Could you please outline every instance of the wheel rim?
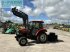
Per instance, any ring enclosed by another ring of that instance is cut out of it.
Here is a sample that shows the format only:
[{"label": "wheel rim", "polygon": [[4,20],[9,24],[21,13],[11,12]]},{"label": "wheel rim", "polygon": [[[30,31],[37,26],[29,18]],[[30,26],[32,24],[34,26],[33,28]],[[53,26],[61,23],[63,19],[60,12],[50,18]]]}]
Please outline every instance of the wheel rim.
[{"label": "wheel rim", "polygon": [[40,37],[41,42],[47,41],[45,40],[47,39],[45,34],[42,34]]},{"label": "wheel rim", "polygon": [[26,42],[25,38],[24,40],[23,38],[21,41],[21,44],[25,44]]}]

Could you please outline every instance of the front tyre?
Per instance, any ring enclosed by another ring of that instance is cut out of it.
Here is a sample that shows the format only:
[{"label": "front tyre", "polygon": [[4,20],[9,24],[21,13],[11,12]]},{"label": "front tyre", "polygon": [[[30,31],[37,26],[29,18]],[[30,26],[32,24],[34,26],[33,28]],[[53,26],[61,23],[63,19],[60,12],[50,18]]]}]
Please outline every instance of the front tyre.
[{"label": "front tyre", "polygon": [[46,43],[47,39],[47,34],[45,33],[40,33],[37,37],[37,41],[40,43]]},{"label": "front tyre", "polygon": [[24,37],[20,37],[18,42],[20,42],[18,43],[22,46],[25,46],[27,43],[27,38]]}]

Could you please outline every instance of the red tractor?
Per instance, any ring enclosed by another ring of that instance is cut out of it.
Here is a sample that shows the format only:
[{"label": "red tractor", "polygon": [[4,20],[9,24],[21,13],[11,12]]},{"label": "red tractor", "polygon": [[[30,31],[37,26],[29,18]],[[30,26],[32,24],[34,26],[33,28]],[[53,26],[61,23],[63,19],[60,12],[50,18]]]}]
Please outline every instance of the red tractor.
[{"label": "red tractor", "polygon": [[48,35],[46,34],[47,30],[44,28],[43,27],[43,23],[45,22],[41,21],[34,21],[28,22],[28,15],[24,13],[23,12],[18,10],[18,9],[15,8],[17,7],[13,8],[12,9],[13,14],[23,19],[23,24],[25,27],[26,28],[21,28],[18,30],[16,30],[16,36],[15,37],[17,41],[18,41],[21,46],[24,46],[28,43],[27,38],[30,39],[35,40],[39,43],[46,43],[46,41],[49,41],[47,40],[52,41],[56,41],[57,39],[57,35],[54,34],[56,33],[50,33],[50,35]]}]

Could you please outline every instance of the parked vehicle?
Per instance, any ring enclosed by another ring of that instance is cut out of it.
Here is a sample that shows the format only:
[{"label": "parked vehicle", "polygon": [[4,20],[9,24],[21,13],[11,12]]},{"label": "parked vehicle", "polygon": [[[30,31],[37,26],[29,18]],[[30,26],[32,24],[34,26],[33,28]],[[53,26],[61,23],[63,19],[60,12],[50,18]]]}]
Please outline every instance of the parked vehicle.
[{"label": "parked vehicle", "polygon": [[[17,11],[19,10],[15,8],[17,7],[13,8],[12,9],[13,14],[23,19],[23,26],[25,26],[25,28],[21,27],[21,28],[17,30],[16,35],[15,37],[17,41],[18,41],[21,46],[25,46],[28,42],[27,38],[30,39],[35,40],[39,43],[46,43],[46,41],[49,41],[47,40],[52,41],[53,41],[57,40],[57,35],[54,34],[56,33],[50,33],[49,37],[46,32],[48,31],[43,27],[43,23],[45,22],[41,21],[34,21],[28,22],[28,15],[22,12],[23,11]],[[52,40],[52,39],[53,39],[54,40]]]}]

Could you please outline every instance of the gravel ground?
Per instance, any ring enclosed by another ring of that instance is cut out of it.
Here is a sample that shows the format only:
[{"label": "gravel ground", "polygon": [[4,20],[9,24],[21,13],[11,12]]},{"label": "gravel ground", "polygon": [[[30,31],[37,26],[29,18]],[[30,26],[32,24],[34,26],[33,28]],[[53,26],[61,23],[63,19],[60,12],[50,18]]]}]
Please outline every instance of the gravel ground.
[{"label": "gravel ground", "polygon": [[14,35],[8,34],[1,34],[0,32],[0,52],[70,52],[70,33],[68,32],[63,31],[54,29],[48,29],[48,32],[47,33],[51,32],[55,32],[58,36],[59,41],[57,42],[48,42],[44,44],[36,44],[36,42],[32,40],[29,40],[29,44],[27,46],[23,46],[23,47],[19,45],[17,41],[16,41],[14,37],[16,35],[12,34]]}]

